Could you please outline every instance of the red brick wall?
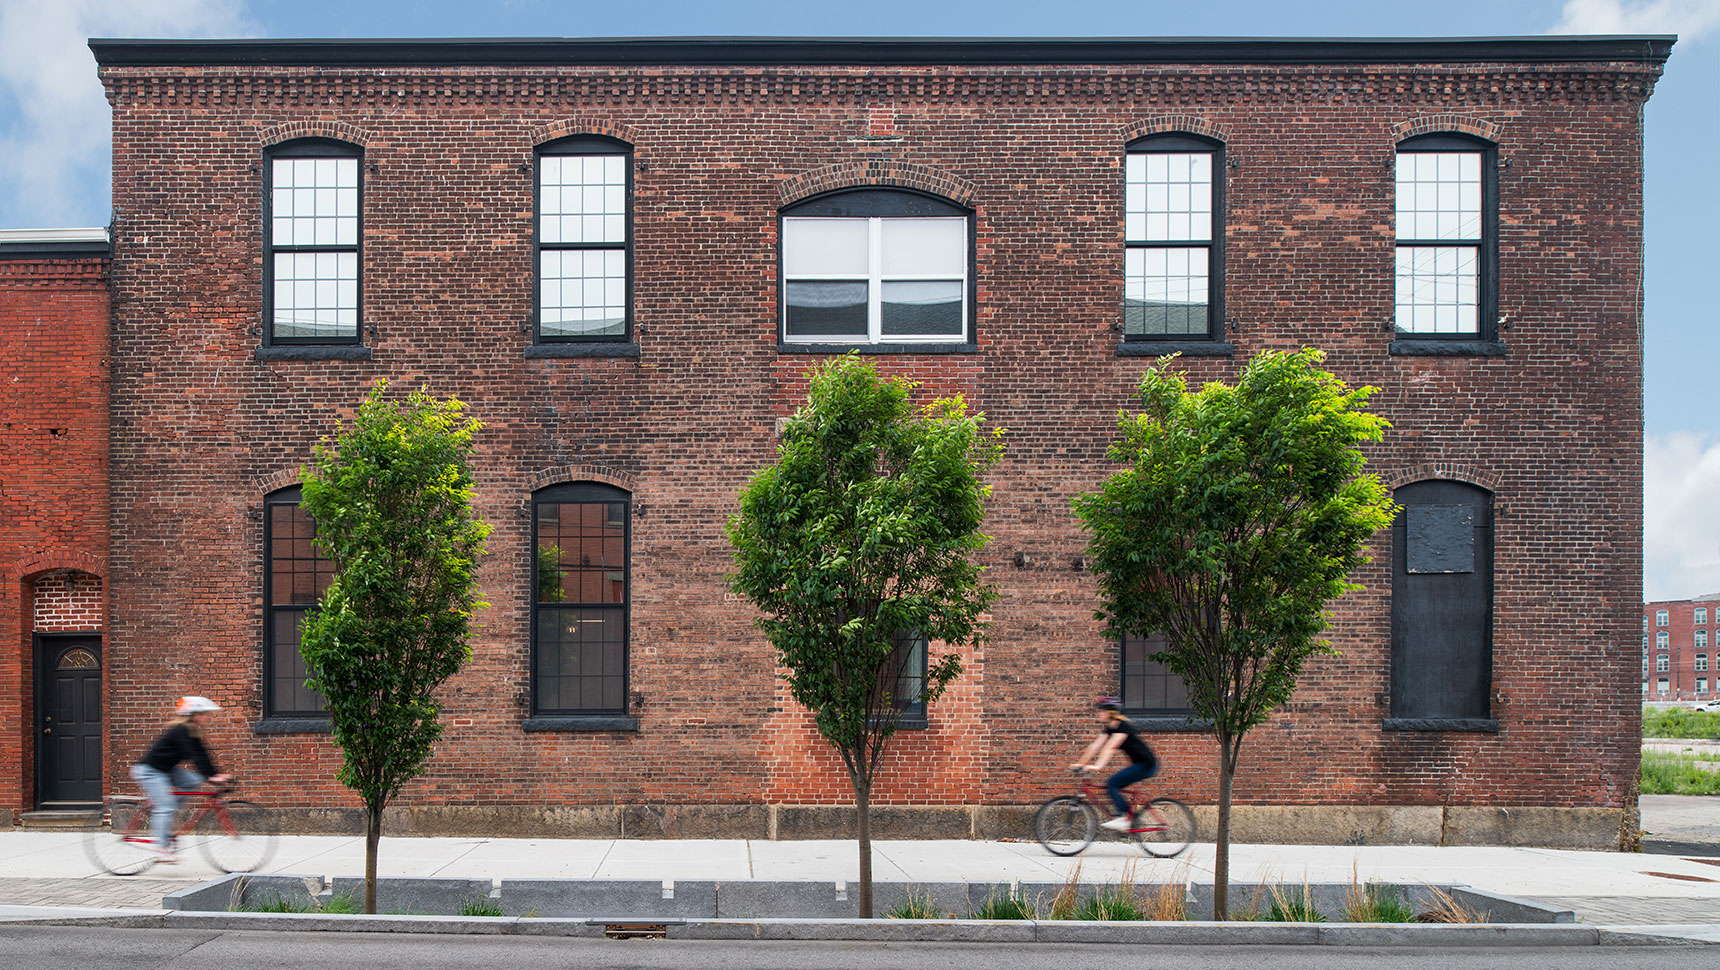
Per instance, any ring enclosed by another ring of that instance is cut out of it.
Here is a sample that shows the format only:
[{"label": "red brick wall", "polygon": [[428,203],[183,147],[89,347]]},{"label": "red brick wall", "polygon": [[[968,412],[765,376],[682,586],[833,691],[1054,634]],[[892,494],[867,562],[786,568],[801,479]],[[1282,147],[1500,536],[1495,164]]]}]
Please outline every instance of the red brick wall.
[{"label": "red brick wall", "polygon": [[[1720,653],[1720,599],[1651,602],[1643,605],[1642,612],[1645,621],[1642,678],[1647,686],[1641,698],[1646,701],[1711,700],[1720,695],[1720,673],[1715,670]],[[1668,633],[1668,650],[1657,649],[1657,635],[1660,631]],[[1662,654],[1668,658],[1669,671],[1659,673],[1657,661]],[[1707,656],[1706,670],[1697,670],[1696,655],[1700,653]],[[1706,647],[1697,648],[1695,638],[1697,631],[1705,632]],[[1699,694],[1695,689],[1697,677],[1706,680],[1707,690]],[[1657,685],[1661,678],[1667,679],[1669,689],[1665,694],[1659,693]],[[1667,626],[1657,625],[1657,614],[1661,611],[1667,611]],[[1705,622],[1695,623],[1696,610],[1702,610]]]},{"label": "red brick wall", "polygon": [[0,812],[34,808],[35,719],[33,633],[39,630],[103,630],[101,577],[106,575],[108,330],[107,261],[102,258],[0,258],[0,766],[16,766],[0,772]]},{"label": "red brick wall", "polygon": [[[1236,357],[1187,360],[1193,380],[1230,379],[1254,352],[1316,344],[1343,379],[1380,386],[1374,404],[1396,428],[1372,453],[1373,467],[1394,485],[1443,474],[1483,483],[1497,492],[1493,734],[1382,732],[1389,705],[1389,538],[1381,536],[1362,591],[1336,604],[1330,638],[1342,654],[1311,663],[1296,699],[1245,745],[1237,798],[1252,803],[1623,806],[1634,800],[1641,525],[1640,107],[1658,70],[1652,65],[1068,69],[436,69],[414,70],[105,68],[115,111],[114,662],[116,691],[113,751],[136,750],[161,718],[160,697],[196,690],[228,706],[211,728],[228,758],[279,802],[349,806],[325,738],[252,734],[261,712],[260,498],[290,477],[377,377],[463,397],[485,424],[477,454],[480,510],[493,526],[472,663],[444,691],[453,727],[405,801],[421,805],[606,804],[617,801],[838,803],[849,797],[833,760],[783,694],[770,651],[722,580],[731,565],[722,530],[738,489],[772,453],[774,420],[794,408],[817,356],[777,352],[777,209],[794,186],[829,187],[874,159],[971,195],[977,230],[978,354],[878,356],[880,368],[925,379],[928,393],[958,391],[1010,432],[988,519],[990,576],[999,586],[992,637],[925,731],[903,732],[876,799],[888,803],[1026,803],[1045,796],[1092,728],[1086,702],[1117,687],[1117,652],[1093,619],[1094,581],[1071,563],[1085,547],[1068,502],[1111,472],[1103,454],[1146,360],[1116,355],[1122,286],[1121,156],[1129,134],[1175,126],[1217,134],[1227,145],[1227,308]],[[600,469],[648,507],[634,522],[631,686],[643,696],[638,733],[522,733],[528,683],[529,490],[567,465]],[[1494,131],[1500,144],[1502,357],[1391,357],[1394,142],[1427,127]],[[366,146],[364,309],[372,360],[259,362],[261,148],[274,138],[332,130]],[[574,130],[620,133],[634,145],[637,359],[529,360],[533,144]],[[1206,734],[1158,735],[1166,791],[1196,802],[1215,798],[1215,752]]]}]

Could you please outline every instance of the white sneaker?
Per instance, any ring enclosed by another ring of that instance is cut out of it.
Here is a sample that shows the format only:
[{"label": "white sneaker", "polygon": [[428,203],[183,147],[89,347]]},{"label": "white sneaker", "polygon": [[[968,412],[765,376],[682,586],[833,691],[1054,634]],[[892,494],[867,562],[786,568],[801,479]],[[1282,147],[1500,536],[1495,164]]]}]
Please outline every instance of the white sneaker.
[{"label": "white sneaker", "polygon": [[1100,824],[1104,828],[1119,831],[1125,831],[1133,827],[1133,820],[1126,816],[1119,816]]}]

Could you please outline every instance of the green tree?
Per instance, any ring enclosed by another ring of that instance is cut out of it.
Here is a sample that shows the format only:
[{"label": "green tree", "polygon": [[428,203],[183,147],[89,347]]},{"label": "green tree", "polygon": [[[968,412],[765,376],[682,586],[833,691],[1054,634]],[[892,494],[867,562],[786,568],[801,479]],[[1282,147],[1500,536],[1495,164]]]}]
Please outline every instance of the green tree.
[{"label": "green tree", "polygon": [[1147,371],[1137,388],[1144,413],[1120,416],[1120,435],[1108,455],[1123,466],[1096,491],[1075,498],[1074,511],[1089,530],[1091,570],[1098,576],[1102,610],[1113,635],[1164,633],[1167,648],[1153,656],[1186,681],[1192,709],[1211,723],[1220,749],[1215,918],[1226,919],[1232,782],[1244,736],[1290,698],[1308,657],[1336,651],[1316,637],[1325,629],[1325,604],[1356,587],[1347,576],[1370,559],[1364,548],[1374,534],[1391,523],[1395,507],[1378,477],[1365,473],[1359,443],[1380,439],[1389,423],[1360,409],[1375,388],[1352,389],[1319,367],[1323,353],[1306,350],[1262,353],[1248,363],[1235,387],[1213,382],[1191,393],[1182,373],[1168,371],[1168,357]]},{"label": "green tree", "polygon": [[910,399],[915,384],[900,378],[880,379],[871,364],[851,354],[812,373],[808,403],[787,422],[779,441],[777,462],[759,471],[740,494],[740,510],[727,525],[738,568],[731,585],[763,611],[757,624],[777,651],[792,698],[813,713],[818,731],[838,751],[854,791],[859,848],[861,916],[873,915],[869,807],[873,783],[905,706],[935,701],[961,670],[957,654],[927,658],[925,677],[906,667],[916,652],[906,645],[916,639],[959,647],[982,640],[981,615],[995,595],[971,557],[989,541],[979,531],[989,490],[980,477],[1002,455],[1001,430],[983,431],[983,415],[969,415],[960,396],[915,408]]},{"label": "green tree", "polygon": [[344,755],[338,778],[361,797],[366,811],[366,913],[374,913],[377,857],[383,809],[407,782],[420,773],[442,731],[435,691],[469,659],[468,632],[472,611],[487,604],[476,601],[474,567],[489,529],[473,512],[469,458],[477,422],[461,418],[464,405],[456,399],[440,401],[419,390],[402,401],[385,400],[386,381],[378,381],[359,409],[352,427],[332,445],[319,445],[302,483],[302,505],[317,524],[317,545],[338,570],[318,606],[304,621],[301,650],[310,673],[309,685],[323,694],[335,741]]}]

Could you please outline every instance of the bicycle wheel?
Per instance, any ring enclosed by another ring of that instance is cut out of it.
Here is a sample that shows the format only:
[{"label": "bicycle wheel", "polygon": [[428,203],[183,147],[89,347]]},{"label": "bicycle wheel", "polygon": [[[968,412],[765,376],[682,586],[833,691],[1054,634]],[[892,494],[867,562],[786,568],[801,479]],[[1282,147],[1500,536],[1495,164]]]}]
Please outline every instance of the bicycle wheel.
[{"label": "bicycle wheel", "polygon": [[1036,813],[1034,821],[1034,833],[1037,840],[1053,855],[1070,856],[1081,852],[1092,843],[1098,832],[1098,820],[1096,812],[1086,800],[1075,796],[1060,796],[1047,801]]},{"label": "bicycle wheel", "polygon": [[1170,858],[1183,854],[1195,837],[1196,825],[1192,811],[1184,804],[1172,798],[1162,797],[1150,800],[1137,814],[1136,825],[1130,832],[1144,851],[1153,856],[1161,858]]},{"label": "bicycle wheel", "polygon": [[149,805],[141,798],[116,796],[106,799],[110,821],[109,829],[89,832],[85,840],[86,852],[93,863],[107,873],[123,876],[134,875],[150,868],[156,861],[155,847],[152,841],[149,820]]},{"label": "bicycle wheel", "polygon": [[265,865],[272,856],[276,846],[276,836],[269,813],[260,806],[244,800],[232,800],[215,806],[202,817],[196,831],[199,850],[212,865],[224,872],[253,872]]}]

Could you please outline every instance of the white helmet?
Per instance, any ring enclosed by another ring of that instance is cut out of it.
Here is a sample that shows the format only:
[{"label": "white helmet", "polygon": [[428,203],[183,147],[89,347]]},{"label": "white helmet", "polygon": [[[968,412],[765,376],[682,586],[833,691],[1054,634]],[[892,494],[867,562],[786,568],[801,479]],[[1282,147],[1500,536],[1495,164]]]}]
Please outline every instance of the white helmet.
[{"label": "white helmet", "polygon": [[177,704],[176,712],[177,716],[187,716],[198,713],[217,711],[222,708],[206,697],[192,695],[180,697]]}]

